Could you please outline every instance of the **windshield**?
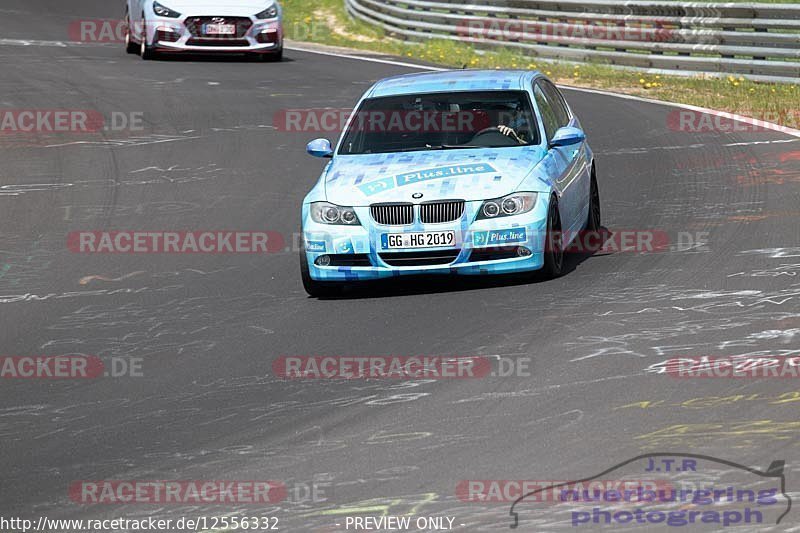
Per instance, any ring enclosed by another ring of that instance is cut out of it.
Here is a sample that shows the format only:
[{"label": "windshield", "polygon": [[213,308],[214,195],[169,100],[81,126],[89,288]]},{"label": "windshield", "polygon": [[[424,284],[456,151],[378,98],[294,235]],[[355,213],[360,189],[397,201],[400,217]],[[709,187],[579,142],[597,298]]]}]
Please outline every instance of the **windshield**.
[{"label": "windshield", "polygon": [[523,91],[484,91],[470,92],[416,94],[366,99],[355,113],[342,142],[339,154],[348,155],[455,149],[488,148],[505,148],[539,144],[539,135],[528,94]]}]

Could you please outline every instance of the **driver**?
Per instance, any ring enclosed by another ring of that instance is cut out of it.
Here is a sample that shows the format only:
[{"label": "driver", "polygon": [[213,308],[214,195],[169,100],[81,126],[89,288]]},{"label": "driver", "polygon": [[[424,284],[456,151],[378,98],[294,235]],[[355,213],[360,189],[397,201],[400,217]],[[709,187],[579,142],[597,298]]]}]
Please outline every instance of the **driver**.
[{"label": "driver", "polygon": [[509,119],[507,124],[502,123],[496,127],[503,134],[515,140],[520,144],[526,144],[526,133],[517,133],[520,129],[522,132],[529,131],[529,125],[524,113],[520,111],[519,107],[516,106],[510,111],[501,112],[498,118],[498,122],[505,122],[503,119],[507,117]]}]

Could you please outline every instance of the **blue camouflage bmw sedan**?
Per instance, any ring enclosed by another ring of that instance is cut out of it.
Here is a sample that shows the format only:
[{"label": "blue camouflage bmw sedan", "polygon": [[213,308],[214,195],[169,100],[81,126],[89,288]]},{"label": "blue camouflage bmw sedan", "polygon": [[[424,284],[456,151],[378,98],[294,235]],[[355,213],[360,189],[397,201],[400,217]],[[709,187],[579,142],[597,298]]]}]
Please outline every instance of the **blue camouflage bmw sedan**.
[{"label": "blue camouflage bmw sedan", "polygon": [[317,182],[302,203],[301,273],[304,287],[311,296],[327,295],[350,282],[408,275],[477,275],[540,271],[552,278],[562,274],[565,249],[581,230],[600,228],[600,205],[594,158],[580,123],[560,91],[548,78],[536,71],[461,70],[406,75],[379,81],[362,96],[335,147],[326,139],[313,140],[306,148],[311,155],[330,159]]}]

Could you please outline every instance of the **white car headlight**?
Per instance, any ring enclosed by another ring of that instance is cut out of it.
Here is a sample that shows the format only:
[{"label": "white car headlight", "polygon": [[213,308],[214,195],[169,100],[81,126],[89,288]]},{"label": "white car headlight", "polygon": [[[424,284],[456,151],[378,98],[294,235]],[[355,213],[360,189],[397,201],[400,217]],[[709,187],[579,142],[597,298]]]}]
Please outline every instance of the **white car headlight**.
[{"label": "white car headlight", "polygon": [[488,219],[492,219],[500,217],[520,215],[531,211],[535,206],[538,194],[534,192],[523,192],[512,194],[498,199],[488,200],[484,201],[479,211],[477,220]]},{"label": "white car headlight", "polygon": [[326,202],[315,202],[310,205],[311,218],[314,222],[322,224],[335,225],[359,225],[360,222],[353,208],[340,206]]},{"label": "white car headlight", "polygon": [[279,12],[277,4],[273,4],[273,5],[269,7],[263,11],[254,16],[258,19],[272,19],[277,17]]},{"label": "white car headlight", "polygon": [[169,18],[180,18],[181,14],[166,7],[158,2],[153,2],[153,10],[157,16]]}]

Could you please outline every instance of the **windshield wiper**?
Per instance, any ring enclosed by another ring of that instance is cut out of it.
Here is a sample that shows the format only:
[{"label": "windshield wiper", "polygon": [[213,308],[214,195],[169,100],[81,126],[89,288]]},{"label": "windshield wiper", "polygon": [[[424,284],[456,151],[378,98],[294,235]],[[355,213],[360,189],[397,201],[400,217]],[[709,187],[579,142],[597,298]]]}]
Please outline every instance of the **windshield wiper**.
[{"label": "windshield wiper", "polygon": [[392,153],[409,152],[429,150],[440,149],[437,147],[426,146],[422,147],[403,148],[393,149],[377,152],[374,153]]},{"label": "windshield wiper", "polygon": [[438,149],[444,150],[467,149],[475,149],[486,148],[485,146],[469,145],[441,145]]},{"label": "windshield wiper", "polygon": [[437,146],[427,145],[423,147],[402,148],[387,150],[375,153],[393,153],[410,152],[432,150],[430,151],[443,150],[468,149],[473,149],[488,148],[484,146],[468,145],[439,145]]}]

